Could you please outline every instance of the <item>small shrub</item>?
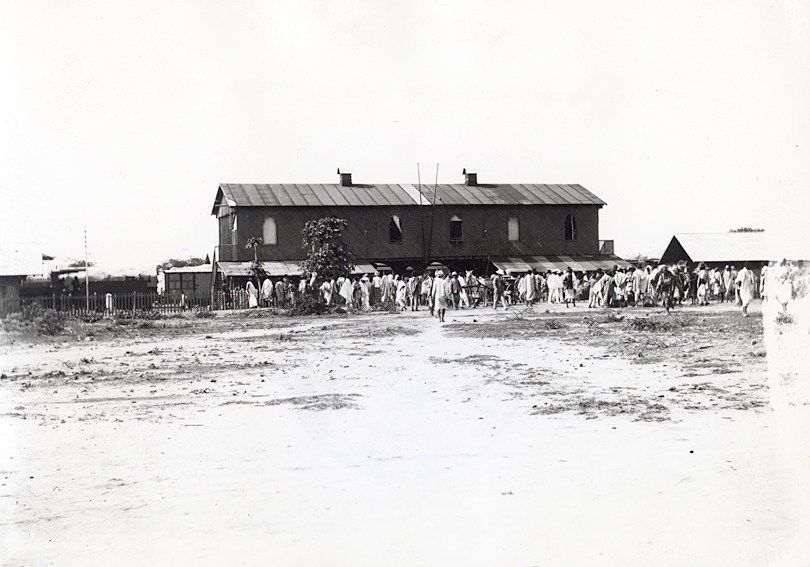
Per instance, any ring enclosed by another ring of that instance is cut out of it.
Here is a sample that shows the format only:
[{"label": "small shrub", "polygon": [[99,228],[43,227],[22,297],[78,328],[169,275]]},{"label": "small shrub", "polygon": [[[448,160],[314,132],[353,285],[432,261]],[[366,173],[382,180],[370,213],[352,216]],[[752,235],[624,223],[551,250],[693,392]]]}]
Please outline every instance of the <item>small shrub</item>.
[{"label": "small shrub", "polygon": [[776,316],[775,321],[777,324],[790,325],[794,324],[795,320],[793,316],[781,310]]},{"label": "small shrub", "polygon": [[103,319],[102,314],[94,312],[88,312],[77,317],[79,320],[85,323],[95,323]]},{"label": "small shrub", "polygon": [[544,321],[544,327],[549,330],[556,330],[563,329],[566,327],[564,323],[559,320],[555,319],[548,319]]},{"label": "small shrub", "polygon": [[40,334],[52,336],[58,334],[63,331],[65,327],[62,315],[55,311],[50,309],[48,310],[42,310],[40,315],[35,319],[35,323],[37,330]]},{"label": "small shrub", "polygon": [[630,328],[637,331],[648,331],[652,332],[659,331],[666,331],[670,330],[671,326],[669,322],[655,320],[647,318],[635,318],[630,321]]},{"label": "small shrub", "polygon": [[125,323],[120,323],[119,320],[160,320],[164,318],[163,314],[159,311],[155,310],[136,310],[134,313],[130,310],[121,310],[115,313],[116,322],[120,324],[127,324]]},{"label": "small shrub", "polygon": [[211,311],[205,310],[195,311],[194,316],[196,318],[211,318],[215,317],[215,314]]},{"label": "small shrub", "polygon": [[305,295],[288,311],[288,315],[293,316],[320,315],[326,313],[328,309],[326,304],[310,295]]}]

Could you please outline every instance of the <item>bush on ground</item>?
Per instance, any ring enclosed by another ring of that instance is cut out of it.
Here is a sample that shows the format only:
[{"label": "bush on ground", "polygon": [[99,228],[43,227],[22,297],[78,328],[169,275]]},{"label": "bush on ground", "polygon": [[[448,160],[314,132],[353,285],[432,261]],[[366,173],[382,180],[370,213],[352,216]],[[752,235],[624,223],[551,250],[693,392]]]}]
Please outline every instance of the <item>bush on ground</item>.
[{"label": "bush on ground", "polygon": [[325,313],[329,310],[326,304],[310,295],[305,295],[288,311],[288,315],[293,316],[316,315],[320,315]]}]

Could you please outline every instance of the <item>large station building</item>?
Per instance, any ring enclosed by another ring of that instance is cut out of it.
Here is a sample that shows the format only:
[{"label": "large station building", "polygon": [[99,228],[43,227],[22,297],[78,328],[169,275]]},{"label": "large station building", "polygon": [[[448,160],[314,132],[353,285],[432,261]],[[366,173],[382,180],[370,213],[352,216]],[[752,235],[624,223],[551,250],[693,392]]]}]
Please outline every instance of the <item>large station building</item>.
[{"label": "large station building", "polygon": [[218,268],[226,276],[245,275],[255,251],[246,245],[252,237],[261,238],[263,243],[256,252],[270,275],[295,275],[300,273],[299,262],[307,256],[301,242],[301,233],[306,221],[332,216],[346,219],[349,225],[342,238],[355,256],[358,273],[392,269],[397,272],[418,271],[441,264],[455,270],[472,269],[481,274],[498,267],[510,272],[572,268],[584,271],[627,264],[612,254],[611,243],[599,243],[599,210],[606,203],[579,184],[525,184],[479,183],[475,173],[464,173],[464,183],[431,185],[395,184],[360,184],[353,182],[351,173],[339,173],[339,184],[220,184],[211,212],[218,220],[219,242],[215,255]]}]

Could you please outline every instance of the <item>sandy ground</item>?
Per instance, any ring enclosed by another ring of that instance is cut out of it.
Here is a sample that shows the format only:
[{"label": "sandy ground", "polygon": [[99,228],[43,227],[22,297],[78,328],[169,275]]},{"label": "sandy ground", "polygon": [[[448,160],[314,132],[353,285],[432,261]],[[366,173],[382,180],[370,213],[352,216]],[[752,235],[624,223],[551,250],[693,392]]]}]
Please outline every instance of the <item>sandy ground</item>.
[{"label": "sandy ground", "polygon": [[3,565],[526,565],[809,565],[808,486],[806,328],[766,322],[759,310],[746,319],[728,305],[684,309],[669,317],[656,310],[597,311],[544,305],[531,311],[494,312],[491,308],[450,312],[444,325],[422,313],[292,318],[256,312],[127,324],[105,321],[71,328],[67,335],[44,340],[6,331],[0,347],[0,552]]}]

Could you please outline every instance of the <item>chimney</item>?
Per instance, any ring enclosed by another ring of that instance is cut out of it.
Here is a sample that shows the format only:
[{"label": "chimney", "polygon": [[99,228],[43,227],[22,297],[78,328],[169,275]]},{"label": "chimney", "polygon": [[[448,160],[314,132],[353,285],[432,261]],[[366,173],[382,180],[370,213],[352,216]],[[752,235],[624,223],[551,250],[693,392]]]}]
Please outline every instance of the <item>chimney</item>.
[{"label": "chimney", "polygon": [[471,173],[466,171],[466,169],[464,170],[465,180],[465,185],[468,186],[477,186],[477,173]]},{"label": "chimney", "polygon": [[338,173],[340,177],[340,185],[346,187],[352,186],[352,173],[341,172],[338,169]]}]

